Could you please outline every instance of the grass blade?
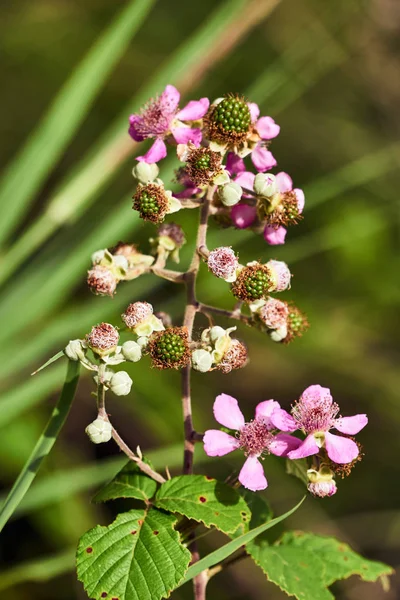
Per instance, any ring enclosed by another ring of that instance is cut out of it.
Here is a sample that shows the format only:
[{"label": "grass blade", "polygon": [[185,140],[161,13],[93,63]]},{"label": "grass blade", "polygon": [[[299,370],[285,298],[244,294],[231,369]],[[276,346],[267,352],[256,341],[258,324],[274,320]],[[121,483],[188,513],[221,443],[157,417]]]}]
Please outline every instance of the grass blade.
[{"label": "grass blade", "polygon": [[54,362],[55,362],[60,358],[65,355],[65,354],[63,350],[57,353],[49,359],[40,367],[30,374],[33,376],[40,372],[41,371]]},{"label": "grass blade", "polygon": [[305,500],[305,495],[300,502],[293,508],[282,515],[265,523],[236,538],[192,565],[189,568],[184,579],[181,584],[182,585],[195,577],[205,570],[219,563],[224,560],[240,548],[250,542],[256,537],[284,520],[295,512]]},{"label": "grass blade", "polygon": [[14,567],[0,573],[0,591],[5,590],[17,584],[27,582],[46,582],[73,569],[75,564],[75,558],[76,548],[71,548],[58,554],[44,557],[36,560],[23,562]]},{"label": "grass blade", "polygon": [[59,93],[38,128],[6,171],[0,184],[0,202],[2,206],[2,218],[0,222],[0,243],[2,243],[18,223],[27,207],[75,133],[108,76],[125,51],[134,34],[138,29],[154,3],[154,0],[133,0],[121,11],[111,25],[95,44],[83,60]]},{"label": "grass blade", "polygon": [[49,453],[52,448],[69,412],[75,393],[79,377],[80,363],[77,361],[68,361],[67,372],[63,389],[58,402],[53,411],[44,431],[23,468],[0,511],[0,531],[1,531],[25,495],[34,479],[40,467],[43,460]]}]

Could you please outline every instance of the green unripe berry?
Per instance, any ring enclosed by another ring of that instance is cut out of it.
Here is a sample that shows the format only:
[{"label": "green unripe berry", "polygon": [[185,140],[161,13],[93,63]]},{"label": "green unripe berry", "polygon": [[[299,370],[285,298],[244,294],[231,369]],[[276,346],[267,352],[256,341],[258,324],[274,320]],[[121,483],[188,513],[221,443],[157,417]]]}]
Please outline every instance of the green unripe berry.
[{"label": "green unripe berry", "polygon": [[160,359],[167,363],[176,362],[180,360],[183,356],[185,352],[186,348],[185,344],[182,338],[178,334],[172,333],[167,332],[161,337],[157,343],[156,348],[156,353]]},{"label": "green unripe berry", "polygon": [[230,132],[239,133],[246,133],[249,129],[251,122],[251,117],[249,108],[246,102],[242,99],[230,96],[223,99],[215,108],[212,118],[214,122],[218,124],[220,129]]}]

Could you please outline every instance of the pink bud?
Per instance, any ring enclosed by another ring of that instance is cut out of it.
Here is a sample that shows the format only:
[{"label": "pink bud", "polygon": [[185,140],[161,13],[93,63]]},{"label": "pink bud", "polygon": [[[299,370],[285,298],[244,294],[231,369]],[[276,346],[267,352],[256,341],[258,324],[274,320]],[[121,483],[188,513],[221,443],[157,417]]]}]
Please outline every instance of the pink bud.
[{"label": "pink bud", "polygon": [[231,217],[233,222],[236,227],[240,229],[244,229],[248,227],[253,224],[256,219],[257,214],[256,212],[256,208],[245,204],[240,203],[232,207],[231,213]]}]

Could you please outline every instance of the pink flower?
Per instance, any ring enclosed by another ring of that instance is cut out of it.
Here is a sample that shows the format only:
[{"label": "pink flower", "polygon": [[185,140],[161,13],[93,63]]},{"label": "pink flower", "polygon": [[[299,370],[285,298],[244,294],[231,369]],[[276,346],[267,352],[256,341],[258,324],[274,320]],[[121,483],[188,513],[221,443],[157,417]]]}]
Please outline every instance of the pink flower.
[{"label": "pink flower", "polygon": [[284,434],[275,435],[270,431],[275,428],[270,418],[275,409],[280,409],[279,403],[273,400],[264,401],[257,405],[254,420],[247,423],[239,407],[236,399],[226,394],[222,394],[216,397],[213,408],[215,419],[223,426],[237,431],[237,438],[219,430],[207,430],[204,435],[204,449],[208,456],[223,456],[239,448],[243,450],[247,458],[239,474],[238,479],[243,486],[253,491],[265,489],[268,484],[264,474],[264,470],[259,458],[265,452],[272,453],[278,456],[286,456],[291,449],[297,448],[301,441],[292,436]]},{"label": "pink flower", "polygon": [[257,217],[257,212],[255,206],[250,206],[246,204],[242,203],[238,203],[232,207],[231,212],[231,218],[235,226],[240,229],[245,229],[250,226],[254,223]]},{"label": "pink flower", "polygon": [[272,117],[266,116],[259,118],[258,119],[260,111],[258,105],[254,103],[249,103],[249,107],[252,120],[255,130],[261,139],[252,152],[251,157],[253,164],[259,172],[264,172],[274,167],[277,163],[273,155],[265,146],[264,142],[277,137],[280,131],[280,126],[276,124]]},{"label": "pink flower", "polygon": [[202,138],[202,131],[197,128],[190,128],[182,122],[195,121],[201,119],[207,112],[209,105],[209,101],[206,97],[196,101],[191,101],[180,111],[178,106],[181,95],[173,85],[167,85],[163,93],[154,100],[152,100],[143,108],[139,114],[130,115],[130,122],[129,133],[135,141],[142,141],[148,138],[156,138],[154,143],[144,156],[137,157],[137,160],[149,163],[155,163],[167,156],[167,149],[163,139],[172,134],[178,144],[186,144],[190,141],[198,147]]},{"label": "pink flower", "polygon": [[297,188],[293,189],[293,183],[291,177],[287,173],[283,172],[279,172],[276,176],[276,181],[279,191],[282,193],[293,191],[295,192],[297,200],[297,205],[300,215],[303,211],[305,203],[305,196],[303,190]]},{"label": "pink flower", "polygon": [[287,432],[293,432],[300,428],[307,436],[298,448],[288,452],[288,458],[293,459],[304,458],[318,453],[321,447],[325,448],[329,458],[334,462],[340,464],[346,464],[352,462],[359,454],[358,446],[354,441],[348,438],[330,433],[330,429],[335,428],[340,432],[349,435],[354,435],[364,428],[368,422],[366,414],[360,414],[349,417],[337,417],[340,407],[334,402],[329,389],[316,385],[312,385],[305,390],[297,403],[295,403],[290,414],[280,408],[276,408],[271,416],[271,421],[275,427]]}]

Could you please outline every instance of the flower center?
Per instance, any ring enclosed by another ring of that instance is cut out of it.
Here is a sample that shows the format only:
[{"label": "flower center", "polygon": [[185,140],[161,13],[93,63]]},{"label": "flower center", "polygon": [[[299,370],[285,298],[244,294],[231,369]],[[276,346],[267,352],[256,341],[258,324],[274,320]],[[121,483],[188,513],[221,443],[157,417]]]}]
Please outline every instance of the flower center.
[{"label": "flower center", "polygon": [[292,413],[293,417],[301,429],[308,433],[322,432],[326,432],[334,426],[334,421],[339,411],[339,406],[335,403],[322,400],[317,403],[315,402],[305,402],[301,400],[293,405]]},{"label": "flower center", "polygon": [[161,96],[149,102],[143,109],[140,115],[140,119],[135,125],[138,132],[144,137],[153,137],[167,134],[171,127],[172,122],[176,112],[175,109],[171,109],[170,103],[161,95]]},{"label": "flower center", "polygon": [[268,451],[268,447],[273,438],[273,436],[268,430],[262,420],[255,419],[255,420],[245,424],[239,433],[239,437],[238,437],[241,449],[243,449],[246,455],[257,456],[261,455],[263,452]]},{"label": "flower center", "polygon": [[177,334],[171,333],[165,333],[160,339],[157,344],[156,348],[156,352],[159,357],[167,363],[179,361],[182,357],[186,349],[185,344],[181,337]]}]

